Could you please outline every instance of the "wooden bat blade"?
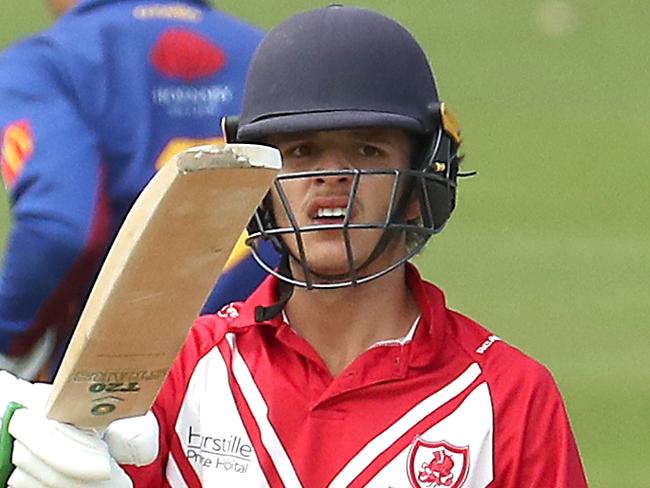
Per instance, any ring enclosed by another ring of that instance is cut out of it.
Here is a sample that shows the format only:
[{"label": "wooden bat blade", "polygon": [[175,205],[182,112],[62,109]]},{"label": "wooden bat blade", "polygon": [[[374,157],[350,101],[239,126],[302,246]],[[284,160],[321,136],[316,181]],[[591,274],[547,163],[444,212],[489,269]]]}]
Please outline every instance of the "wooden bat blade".
[{"label": "wooden bat blade", "polygon": [[246,144],[229,144],[224,146],[203,146],[186,150],[175,157],[161,169],[142,192],[126,218],[104,262],[76,328],[53,386],[47,407],[48,417],[82,427],[100,428],[117,419],[143,414],[149,409],[190,327],[210,292],[239,236],[269,188],[281,164],[280,152],[270,147]]}]

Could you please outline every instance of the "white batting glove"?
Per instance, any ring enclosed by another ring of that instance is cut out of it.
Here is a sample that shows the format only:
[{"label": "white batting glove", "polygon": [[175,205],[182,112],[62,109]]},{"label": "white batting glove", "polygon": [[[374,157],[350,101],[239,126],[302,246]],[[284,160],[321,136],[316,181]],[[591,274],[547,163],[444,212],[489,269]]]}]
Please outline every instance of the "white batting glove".
[{"label": "white batting glove", "polygon": [[[15,467],[6,484],[10,488],[132,488],[133,483],[118,464],[146,465],[152,462],[158,454],[158,423],[151,412],[144,416],[116,421],[102,433],[80,429],[70,425],[47,419],[43,413],[50,385],[35,385],[0,374],[0,396],[21,403],[27,407],[15,411],[8,426],[9,433],[14,437],[12,463]],[[10,386],[11,392],[5,395],[2,386]],[[0,409],[4,406],[0,397]]]},{"label": "white batting glove", "polygon": [[69,425],[47,419],[42,412],[24,408],[15,412],[9,425],[9,432],[15,438],[11,463],[16,467],[8,481],[8,487],[13,488],[101,488],[129,488],[133,486],[129,478],[110,455],[108,447],[97,432],[82,430]]},{"label": "white batting glove", "polygon": [[103,436],[103,440],[107,443],[111,456],[120,464],[142,466],[150,464],[157,458],[159,451],[159,424],[153,413],[150,411],[143,416],[128,418],[116,421],[110,424]]}]

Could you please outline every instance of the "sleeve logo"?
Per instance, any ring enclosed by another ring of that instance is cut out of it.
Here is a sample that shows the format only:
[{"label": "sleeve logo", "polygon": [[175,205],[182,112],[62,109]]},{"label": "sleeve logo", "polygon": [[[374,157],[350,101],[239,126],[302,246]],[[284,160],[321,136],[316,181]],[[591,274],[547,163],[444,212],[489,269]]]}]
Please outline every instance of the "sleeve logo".
[{"label": "sleeve logo", "polygon": [[239,308],[235,302],[230,303],[225,305],[217,312],[217,316],[224,319],[235,319],[239,317]]},{"label": "sleeve logo", "polygon": [[4,129],[0,135],[0,164],[3,178],[6,188],[11,189],[20,175],[28,159],[32,156],[34,149],[34,140],[31,125],[28,120],[20,120],[10,124]]},{"label": "sleeve logo", "polygon": [[498,336],[492,335],[491,335],[474,351],[477,353],[482,355],[483,354],[496,342],[501,340]]}]

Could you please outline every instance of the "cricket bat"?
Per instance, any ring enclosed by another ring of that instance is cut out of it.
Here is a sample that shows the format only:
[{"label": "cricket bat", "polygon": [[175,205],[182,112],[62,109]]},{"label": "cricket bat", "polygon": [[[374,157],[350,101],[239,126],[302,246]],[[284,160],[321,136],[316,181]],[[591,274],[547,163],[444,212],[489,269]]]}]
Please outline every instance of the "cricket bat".
[{"label": "cricket bat", "polygon": [[238,238],[269,188],[281,164],[280,152],[271,147],[248,144],[226,144],[194,147],[181,152],[161,168],[139,196],[126,218],[106,258],[87,301],[54,382],[46,408],[48,417],[84,428],[103,428],[114,420],[144,414],[151,406],[192,324],[213,287]]}]

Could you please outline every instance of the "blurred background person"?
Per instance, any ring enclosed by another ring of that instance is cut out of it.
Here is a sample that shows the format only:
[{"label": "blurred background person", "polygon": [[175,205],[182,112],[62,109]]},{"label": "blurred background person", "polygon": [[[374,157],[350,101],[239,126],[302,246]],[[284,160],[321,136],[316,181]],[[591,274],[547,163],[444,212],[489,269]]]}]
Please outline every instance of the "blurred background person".
[{"label": "blurred background person", "polygon": [[[158,168],[177,152],[189,146],[222,141],[220,122],[222,115],[238,113],[245,74],[251,56],[262,35],[261,30],[215,10],[202,0],[47,0],[47,5],[59,19],[48,29],[12,45],[0,55],[0,141],[2,177],[10,199],[13,220],[0,273],[0,367],[28,379],[52,379],[103,258],[131,204]],[[232,282],[226,279],[210,300],[217,305],[240,296],[229,297]]]}]

